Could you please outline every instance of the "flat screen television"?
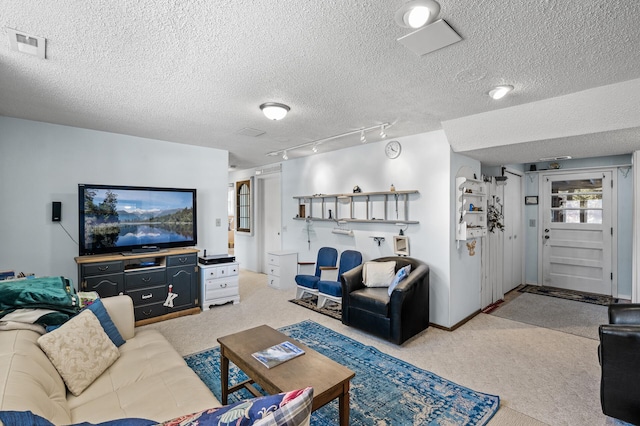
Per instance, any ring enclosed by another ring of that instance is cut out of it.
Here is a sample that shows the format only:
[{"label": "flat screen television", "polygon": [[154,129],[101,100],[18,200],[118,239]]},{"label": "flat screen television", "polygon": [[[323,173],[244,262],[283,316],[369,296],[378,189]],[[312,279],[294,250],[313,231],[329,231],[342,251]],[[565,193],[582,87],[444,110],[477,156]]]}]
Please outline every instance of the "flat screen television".
[{"label": "flat screen television", "polygon": [[144,252],[170,248],[195,246],[197,244],[196,189],[187,189],[79,184],[78,189],[79,211],[79,255],[114,253]]}]

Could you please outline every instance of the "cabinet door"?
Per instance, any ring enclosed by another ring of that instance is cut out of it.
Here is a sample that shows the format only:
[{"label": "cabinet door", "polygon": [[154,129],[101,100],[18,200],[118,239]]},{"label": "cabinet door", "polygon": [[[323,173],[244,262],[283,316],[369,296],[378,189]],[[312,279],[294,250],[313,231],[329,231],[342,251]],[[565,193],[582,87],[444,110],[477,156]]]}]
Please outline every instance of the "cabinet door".
[{"label": "cabinet door", "polygon": [[101,298],[115,296],[123,292],[124,290],[124,275],[121,273],[115,274],[98,276],[86,277],[82,287],[84,291],[95,291],[99,294]]},{"label": "cabinet door", "polygon": [[167,268],[167,285],[172,285],[172,292],[178,295],[173,301],[174,307],[168,310],[178,310],[190,308],[197,306],[196,302],[198,290],[198,275],[196,266],[189,266],[185,267],[178,266]]}]

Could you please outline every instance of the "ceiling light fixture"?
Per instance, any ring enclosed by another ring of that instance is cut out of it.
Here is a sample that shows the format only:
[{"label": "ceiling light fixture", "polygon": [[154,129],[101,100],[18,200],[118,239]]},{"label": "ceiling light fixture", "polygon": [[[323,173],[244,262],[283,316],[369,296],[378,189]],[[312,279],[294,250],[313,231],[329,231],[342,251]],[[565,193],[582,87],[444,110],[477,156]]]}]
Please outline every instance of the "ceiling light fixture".
[{"label": "ceiling light fixture", "polygon": [[401,27],[417,29],[422,27],[435,21],[440,11],[440,6],[435,0],[411,0],[404,4],[401,8],[396,11],[395,18],[396,23]]},{"label": "ceiling light fixture", "polygon": [[290,107],[284,104],[271,102],[267,102],[260,105],[259,107],[267,118],[271,120],[280,120],[284,118],[290,110]]},{"label": "ceiling light fixture", "polygon": [[383,125],[385,124],[381,125],[380,136],[381,139],[383,139],[387,137],[387,134],[385,132],[385,125]]},{"label": "ceiling light fixture", "polygon": [[501,99],[502,98],[514,89],[514,87],[510,85],[500,85],[502,86],[497,86],[488,93],[490,97],[494,99],[495,100]]},{"label": "ceiling light fixture", "polygon": [[350,131],[340,134],[321,139],[316,140],[287,148],[284,150],[279,150],[270,152],[265,155],[270,156],[277,156],[281,154],[283,159],[288,159],[287,151],[300,149],[310,147],[315,147],[317,150],[317,147],[326,142],[341,138],[359,133],[361,142],[366,142],[365,133],[373,130],[378,129],[382,126],[388,128],[392,125],[388,123],[379,124],[377,125]]}]

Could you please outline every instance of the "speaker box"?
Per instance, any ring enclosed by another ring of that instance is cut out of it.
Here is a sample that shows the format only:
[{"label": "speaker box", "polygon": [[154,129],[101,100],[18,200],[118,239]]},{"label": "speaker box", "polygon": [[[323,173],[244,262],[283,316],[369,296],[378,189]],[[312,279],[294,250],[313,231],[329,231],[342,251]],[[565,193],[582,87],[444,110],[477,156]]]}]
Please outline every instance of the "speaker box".
[{"label": "speaker box", "polygon": [[61,202],[57,201],[53,201],[55,202],[52,202],[52,220],[53,222],[57,222],[61,221]]}]

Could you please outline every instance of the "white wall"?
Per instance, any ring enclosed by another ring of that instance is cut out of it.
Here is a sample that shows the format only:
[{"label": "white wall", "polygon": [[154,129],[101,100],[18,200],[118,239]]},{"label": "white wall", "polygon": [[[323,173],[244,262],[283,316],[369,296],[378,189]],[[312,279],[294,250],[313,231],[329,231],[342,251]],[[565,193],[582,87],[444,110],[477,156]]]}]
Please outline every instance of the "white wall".
[{"label": "white wall", "polygon": [[[405,233],[410,239],[411,256],[425,261],[430,267],[430,321],[439,325],[450,326],[449,304],[450,281],[449,248],[451,233],[451,193],[450,148],[444,132],[438,131],[398,139],[402,145],[402,153],[398,159],[390,160],[384,154],[385,141],[361,145],[351,148],[282,162],[282,199],[283,249],[298,251],[300,261],[315,261],[318,249],[323,246],[332,246],[340,250],[353,249],[361,252],[365,261],[383,256],[393,255],[393,236],[399,234],[399,228],[393,224],[349,223],[348,227],[354,231],[354,237],[331,233],[336,224],[332,222],[313,222],[311,229],[311,247],[307,242],[306,223],[301,220],[293,220],[298,212],[298,202],[293,196],[318,194],[351,193],[355,185],[361,186],[362,192],[388,191],[392,183],[399,190],[418,190],[419,194],[411,196],[409,206],[409,218],[421,223],[409,226]],[[370,236],[382,236],[386,239],[379,248]]]},{"label": "white wall", "polygon": [[[473,239],[457,243],[455,239],[456,226],[449,226],[450,242],[450,250],[451,256],[450,267],[451,271],[450,296],[451,304],[449,322],[449,326],[454,325],[481,309],[480,293],[481,289],[481,261],[483,246],[486,241],[486,237],[476,239],[475,253],[472,257],[465,243],[473,243]],[[480,172],[481,167],[478,161],[453,152],[451,155],[450,202],[451,215],[456,217],[460,214],[456,211],[456,191],[455,178],[460,168],[471,169],[478,179],[482,178]]]},{"label": "white wall", "polygon": [[[227,189],[228,151],[187,145],[5,117],[0,117],[0,223],[0,268],[33,273],[40,276],[61,275],[77,280],[77,268],[73,258],[78,255],[78,246],[66,233],[61,224],[77,242],[78,236],[78,212],[77,187],[79,183],[188,188],[197,188],[198,218],[198,247],[212,252],[227,253]],[[62,201],[62,220],[60,224],[51,222],[51,201]],[[221,218],[221,227],[215,227],[215,220]]]}]

